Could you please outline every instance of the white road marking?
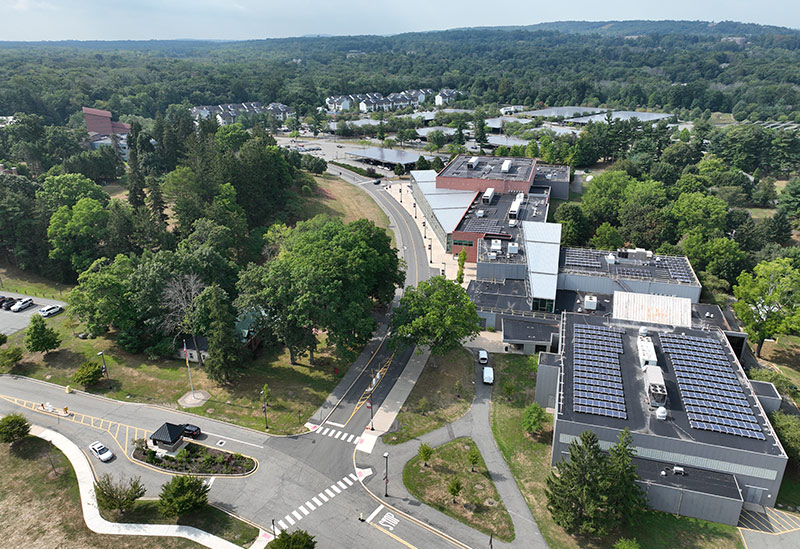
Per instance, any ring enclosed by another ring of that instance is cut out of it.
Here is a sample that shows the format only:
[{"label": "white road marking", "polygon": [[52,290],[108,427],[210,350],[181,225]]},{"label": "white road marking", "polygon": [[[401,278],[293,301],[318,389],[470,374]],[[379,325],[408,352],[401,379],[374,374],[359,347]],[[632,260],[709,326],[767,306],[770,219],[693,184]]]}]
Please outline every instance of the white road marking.
[{"label": "white road marking", "polygon": [[318,507],[322,505],[322,504],[316,497],[312,497],[311,499]]},{"label": "white road marking", "polygon": [[329,489],[325,489],[325,493],[329,495],[330,499],[331,498],[335,497],[336,494]]},{"label": "white road marking", "polygon": [[325,422],[336,427],[343,428],[344,426],[344,424],[341,424],[330,421]]},{"label": "white road marking", "polygon": [[311,511],[315,510],[315,506],[309,501],[308,500],[305,504],[305,506],[309,508]]},{"label": "white road marking", "polygon": [[347,440],[348,443],[351,442],[355,435],[351,434],[350,434]]},{"label": "white road marking", "polygon": [[282,530],[286,530],[288,527],[286,525],[282,520],[278,520],[278,523],[281,529]]},{"label": "white road marking", "polygon": [[361,441],[362,443],[363,439],[359,437],[357,437],[351,442],[356,445],[358,445]]},{"label": "white road marking", "polygon": [[331,484],[331,489],[333,489],[337,494],[341,493],[342,490],[335,485],[337,484],[333,484],[332,486]]},{"label": "white road marking", "polygon": [[295,523],[295,521],[288,515],[285,517],[284,517],[286,520],[290,525],[294,525]]},{"label": "white road marking", "polygon": [[302,519],[302,515],[300,513],[295,510],[291,512],[294,515],[298,521]]},{"label": "white road marking", "polygon": [[337,485],[344,490],[345,489],[347,489],[347,485],[346,485],[341,481],[339,481],[338,480]]},{"label": "white road marking", "polygon": [[248,445],[259,448],[264,448],[264,446],[256,444],[221,435],[209,432],[206,432],[206,435],[222,438],[243,444]]},{"label": "white road marking", "polygon": [[380,511],[384,508],[384,504],[380,504],[367,518],[366,521],[367,523],[371,522]]},{"label": "white road marking", "polygon": [[327,436],[332,437],[336,431],[337,433],[338,431],[331,430],[328,434]]},{"label": "white road marking", "polygon": [[358,479],[357,475],[354,473],[350,473],[349,476],[351,478],[355,481],[359,480]]},{"label": "white road marking", "polygon": [[344,477],[343,481],[344,480],[348,485],[348,486],[352,486],[353,485],[353,481],[351,481],[348,477]]},{"label": "white road marking", "polygon": [[300,507],[299,505],[299,509],[306,517],[309,513],[309,512],[302,504]]},{"label": "white road marking", "polygon": [[[325,502],[329,501],[329,497],[328,499],[323,493],[319,493],[321,494],[318,494],[321,499]],[[333,497],[332,495],[331,497]]]},{"label": "white road marking", "polygon": [[339,439],[341,437],[339,436],[343,434],[343,432],[339,431],[338,431],[334,437],[335,439]]},{"label": "white road marking", "polygon": [[321,432],[321,436],[322,434],[323,436],[327,434],[331,429],[330,428],[326,428]]}]

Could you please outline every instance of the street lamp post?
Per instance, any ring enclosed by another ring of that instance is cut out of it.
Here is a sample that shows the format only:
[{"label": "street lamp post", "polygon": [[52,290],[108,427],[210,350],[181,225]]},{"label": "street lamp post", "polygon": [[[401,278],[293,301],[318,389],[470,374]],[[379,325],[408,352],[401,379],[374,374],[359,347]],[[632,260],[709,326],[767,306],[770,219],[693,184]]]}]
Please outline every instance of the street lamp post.
[{"label": "street lamp post", "polygon": [[399,185],[399,191],[400,203],[402,203],[402,181]]},{"label": "street lamp post", "polygon": [[105,374],[107,381],[111,381],[110,380],[104,355],[104,351],[100,351],[96,354],[101,357],[103,366],[102,369],[103,374]]},{"label": "street lamp post", "polygon": [[371,394],[369,399],[370,419],[370,430],[374,430],[373,417],[372,397]]},{"label": "street lamp post", "polygon": [[417,216],[416,202],[413,203],[414,217],[416,220]]},{"label": "street lamp post", "polygon": [[430,256],[429,263],[432,263],[432,241],[431,239],[431,243],[428,244],[428,248],[430,252]]},{"label": "street lamp post", "polygon": [[383,456],[385,460],[385,477],[384,475],[385,482],[385,486],[384,497],[388,497],[388,482],[389,484],[388,475],[388,462],[389,452],[384,452]]},{"label": "street lamp post", "polygon": [[262,411],[264,415],[265,425],[265,430],[268,430],[267,413],[267,408],[266,395],[265,395],[263,390],[259,393],[264,397],[262,403]]},{"label": "street lamp post", "polygon": [[424,220],[423,219],[422,223],[424,234],[424,238],[427,238],[427,236],[426,221]]}]

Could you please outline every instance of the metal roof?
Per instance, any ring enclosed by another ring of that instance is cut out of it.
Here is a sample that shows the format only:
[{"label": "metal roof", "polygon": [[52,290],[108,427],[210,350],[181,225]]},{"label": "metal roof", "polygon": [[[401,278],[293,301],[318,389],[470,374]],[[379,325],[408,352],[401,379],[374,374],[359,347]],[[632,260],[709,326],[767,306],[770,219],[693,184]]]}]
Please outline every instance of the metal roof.
[{"label": "metal roof", "polygon": [[526,241],[530,241],[560,244],[562,225],[559,223],[547,223],[523,222],[524,237]]},{"label": "metal roof", "polygon": [[568,118],[575,117],[579,115],[600,113],[601,112],[605,112],[607,109],[592,107],[570,106],[565,106],[563,107],[553,107],[535,110],[531,110],[518,113],[520,116],[537,117],[563,117]]},{"label": "metal roof", "polygon": [[613,318],[618,319],[638,322],[692,328],[692,304],[689,298],[616,291],[613,298]]},{"label": "metal roof", "polygon": [[488,135],[487,138],[487,143],[491,145],[500,146],[513,146],[517,145],[528,146],[529,141],[522,139],[510,136],[500,135]]},{"label": "metal roof", "polygon": [[[477,192],[441,188],[437,188],[435,182],[436,172],[432,170],[412,171],[411,175],[418,186],[446,234],[450,234],[455,230],[464,214],[471,205],[475,199]],[[433,173],[433,179],[429,179]]]},{"label": "metal roof", "polygon": [[[636,118],[643,122],[655,122],[662,119],[672,118],[673,114],[648,112],[624,111],[613,111],[612,118],[616,120],[629,120]],[[592,115],[571,119],[567,121],[581,124],[585,124],[589,122],[605,122],[606,117],[606,113]]]},{"label": "metal roof", "polygon": [[525,245],[525,252],[527,260],[528,278],[531,297],[541,299],[555,300],[556,296],[558,275],[558,267],[560,252],[561,224],[553,223],[523,222],[522,226]]},{"label": "metal roof", "polygon": [[346,154],[354,157],[372,160],[383,163],[392,164],[409,164],[416,163],[420,156],[424,156],[427,160],[433,160],[434,156],[422,155],[416,152],[409,152],[401,150],[372,147],[361,150],[347,152]]}]

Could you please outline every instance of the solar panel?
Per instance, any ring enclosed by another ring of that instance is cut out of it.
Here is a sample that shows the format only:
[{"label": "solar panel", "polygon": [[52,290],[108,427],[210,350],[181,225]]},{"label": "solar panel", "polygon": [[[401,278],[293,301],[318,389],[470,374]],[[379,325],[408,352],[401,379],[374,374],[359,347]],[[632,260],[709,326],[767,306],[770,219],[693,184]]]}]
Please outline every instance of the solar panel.
[{"label": "solar panel", "polygon": [[573,341],[573,411],[623,419],[627,419],[625,400],[620,368],[619,356],[623,351],[621,335],[623,331],[606,327],[586,324],[575,324],[572,331]]},{"label": "solar panel", "polygon": [[658,335],[662,348],[672,364],[690,424],[692,428],[728,434],[765,441],[765,436],[745,394],[740,380],[732,369],[725,348],[719,340],[709,337],[688,336],[683,334],[666,333]]},{"label": "solar panel", "polygon": [[597,252],[588,250],[572,249],[565,249],[565,265],[571,266],[600,269],[602,265],[600,258],[602,254]]},{"label": "solar panel", "polygon": [[616,272],[621,276],[628,278],[639,278],[648,279],[653,277],[650,272],[646,270],[642,269],[626,267],[617,267]]}]

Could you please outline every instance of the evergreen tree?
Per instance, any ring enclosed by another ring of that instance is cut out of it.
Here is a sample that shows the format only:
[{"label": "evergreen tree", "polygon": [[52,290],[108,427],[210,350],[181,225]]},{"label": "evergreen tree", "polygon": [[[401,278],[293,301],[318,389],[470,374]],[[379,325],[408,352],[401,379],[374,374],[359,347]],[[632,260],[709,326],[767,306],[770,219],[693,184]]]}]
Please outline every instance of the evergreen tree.
[{"label": "evergreen tree", "polygon": [[792,226],[785,211],[779,209],[772,217],[767,219],[762,222],[763,229],[763,233],[766,242],[773,242],[783,244],[787,242],[792,237]]},{"label": "evergreen tree", "polygon": [[270,549],[314,549],[316,546],[316,542],[313,536],[303,530],[297,530],[290,532],[283,530],[269,545]]},{"label": "evergreen tree", "polygon": [[432,162],[431,163],[431,169],[436,170],[434,171],[440,172],[445,168],[444,163],[441,157],[436,156]]},{"label": "evergreen tree", "polygon": [[207,336],[208,342],[209,355],[205,363],[206,372],[210,379],[218,383],[229,382],[241,368],[241,342],[235,331],[236,318],[227,293],[216,284],[205,289],[197,298],[196,313],[199,317],[197,324],[199,330]]},{"label": "evergreen tree", "polygon": [[137,170],[136,172],[130,172],[128,179],[128,202],[135,208],[141,207],[145,205],[144,176]]},{"label": "evergreen tree", "polygon": [[424,156],[420,155],[416,163],[416,169],[419,170],[427,170],[431,169],[431,167],[430,163]]},{"label": "evergreen tree", "polygon": [[647,507],[646,497],[641,489],[636,483],[638,479],[637,469],[632,461],[635,451],[632,446],[633,438],[627,427],[619,436],[619,441],[609,450],[609,481],[613,484],[613,488],[609,493],[609,499],[608,504],[610,513],[614,514],[613,519],[617,522],[626,522],[631,523],[638,515],[641,510]]},{"label": "evergreen tree", "polygon": [[148,195],[147,204],[152,214],[153,220],[160,226],[166,225],[167,217],[165,213],[166,206],[160,182],[154,178],[150,177],[148,183]]},{"label": "evergreen tree", "polygon": [[485,121],[481,118],[475,121],[475,141],[480,145],[486,144],[487,142]]},{"label": "evergreen tree", "polygon": [[175,517],[204,507],[208,502],[208,493],[210,489],[201,478],[189,475],[185,476],[176,476],[162,486],[158,504],[159,512],[166,517]]},{"label": "evergreen tree", "polygon": [[46,326],[44,318],[38,314],[32,314],[29,326],[26,332],[24,343],[29,352],[42,352],[47,353],[51,350],[58,348],[61,343],[61,338],[55,329]]},{"label": "evergreen tree", "polygon": [[608,474],[608,457],[601,451],[597,435],[590,431],[584,431],[579,438],[571,443],[569,449],[569,459],[562,460],[556,466],[556,472],[551,472],[546,481],[547,506],[555,522],[564,528],[568,533],[583,535],[604,535],[611,526],[608,521],[607,502],[610,489]]}]

